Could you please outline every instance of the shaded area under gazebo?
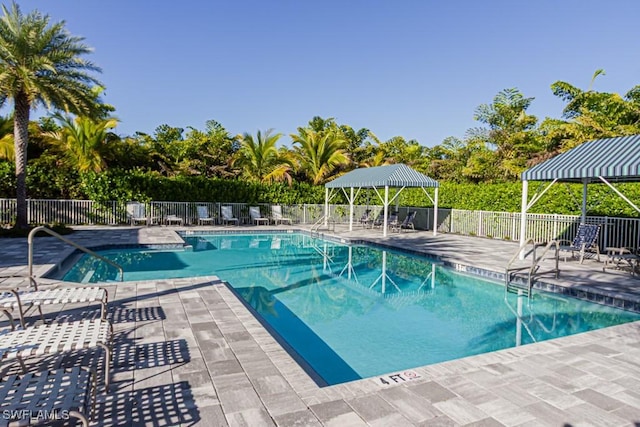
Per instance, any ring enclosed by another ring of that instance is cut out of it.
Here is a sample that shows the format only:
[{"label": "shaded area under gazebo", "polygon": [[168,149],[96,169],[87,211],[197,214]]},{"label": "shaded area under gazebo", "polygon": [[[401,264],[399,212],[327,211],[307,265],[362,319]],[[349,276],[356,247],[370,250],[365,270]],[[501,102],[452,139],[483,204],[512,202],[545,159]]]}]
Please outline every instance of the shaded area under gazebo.
[{"label": "shaded area under gazebo", "polygon": [[[383,236],[387,236],[387,227],[389,214],[388,209],[389,205],[394,202],[402,191],[406,188],[421,188],[434,205],[434,221],[433,234],[436,235],[437,231],[438,191],[439,182],[415,170],[404,164],[395,164],[393,165],[356,169],[325,184],[325,222],[329,218],[329,201],[334,190],[341,189],[349,202],[349,231],[353,231],[353,219],[354,203],[361,189],[373,189],[383,204]],[[389,188],[396,188],[400,189],[389,200]],[[434,188],[433,198],[425,188]],[[349,193],[345,192],[347,188],[351,189]]]}]

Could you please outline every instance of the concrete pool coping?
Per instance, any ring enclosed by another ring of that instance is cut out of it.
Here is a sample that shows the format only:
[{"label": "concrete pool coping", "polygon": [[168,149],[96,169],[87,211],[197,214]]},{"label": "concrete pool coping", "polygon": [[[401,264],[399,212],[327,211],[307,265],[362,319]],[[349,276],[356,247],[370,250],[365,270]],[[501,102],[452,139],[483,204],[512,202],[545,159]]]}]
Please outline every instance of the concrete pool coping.
[{"label": "concrete pool coping", "polygon": [[[189,359],[164,368],[156,366],[137,366],[116,371],[111,395],[102,396],[98,412],[102,419],[100,425],[118,424],[131,413],[114,409],[109,403],[126,392],[142,401],[137,411],[144,412],[145,396],[155,391],[166,392],[164,417],[173,415],[180,425],[534,425],[590,424],[603,425],[632,425],[640,420],[640,323],[636,322],[540,343],[413,369],[418,378],[384,376],[389,384],[383,384],[378,377],[327,387],[319,387],[263,327],[227,287],[215,277],[195,278],[129,283],[125,286],[109,284],[115,330],[142,345],[180,341]],[[433,236],[425,232],[395,234],[386,238],[369,230],[360,229],[355,231],[338,230],[335,235],[418,251],[439,253],[446,261],[499,272],[518,247],[512,243],[452,235]],[[79,227],[71,239],[88,247],[98,243],[129,244],[179,243],[176,229],[229,230],[236,227]],[[566,265],[563,280],[573,277],[567,286],[584,286],[637,299],[640,281],[622,272],[601,272],[601,265],[588,261],[582,266]],[[43,274],[72,251],[49,238],[38,238],[35,246],[36,274]],[[1,248],[0,274],[26,272],[26,242],[22,239],[13,239]],[[122,310],[133,310],[137,313],[163,312],[164,316],[118,316]],[[271,227],[249,227],[255,231],[296,229],[288,226]],[[181,410],[173,401],[179,393],[182,400]]]}]

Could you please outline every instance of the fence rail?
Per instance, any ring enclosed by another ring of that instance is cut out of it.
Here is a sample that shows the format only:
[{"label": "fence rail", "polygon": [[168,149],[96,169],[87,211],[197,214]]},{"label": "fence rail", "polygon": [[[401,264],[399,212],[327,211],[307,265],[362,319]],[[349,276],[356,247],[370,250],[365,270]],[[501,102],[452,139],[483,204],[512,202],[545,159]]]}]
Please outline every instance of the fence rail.
[{"label": "fence rail", "polygon": [[[27,199],[28,221],[32,224],[52,224],[57,223],[71,225],[103,224],[110,225],[125,224],[129,222],[125,203],[115,202],[100,203],[88,200],[61,200]],[[470,211],[440,208],[438,212],[438,232],[451,233],[516,241],[520,240],[520,213],[484,211]],[[233,214],[242,223],[251,224],[248,204],[241,203],[179,202],[152,201],[146,204],[148,215],[159,223],[170,214],[182,218],[185,224],[197,224],[197,206],[206,205],[210,215],[219,219],[221,206],[231,206]],[[587,223],[600,225],[599,242],[602,250],[606,247],[625,247],[635,251],[639,250],[640,232],[640,218],[598,217],[587,217]],[[576,233],[580,220],[580,216],[551,214],[531,214],[527,215],[526,237],[538,242],[562,239],[572,240]],[[324,205],[318,204],[282,205],[283,216],[291,219],[293,223],[312,224],[324,215]],[[400,207],[398,214],[401,219],[411,211],[416,211],[415,229],[433,230],[434,208]],[[0,199],[0,224],[10,224],[15,221],[16,199]],[[349,205],[329,205],[329,215],[338,224],[347,224],[349,220]],[[359,219],[369,208],[375,216],[381,212],[381,206],[354,206],[353,219],[355,227],[359,226]],[[263,216],[271,216],[271,204],[257,204]]]}]

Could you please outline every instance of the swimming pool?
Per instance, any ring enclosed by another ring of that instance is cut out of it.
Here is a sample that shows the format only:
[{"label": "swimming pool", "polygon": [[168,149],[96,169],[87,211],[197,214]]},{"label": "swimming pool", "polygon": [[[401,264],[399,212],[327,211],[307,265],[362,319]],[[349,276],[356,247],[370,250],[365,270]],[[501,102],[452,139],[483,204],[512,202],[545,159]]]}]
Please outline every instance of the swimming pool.
[{"label": "swimming pool", "polygon": [[[553,294],[535,292],[531,301],[508,294],[506,301],[503,285],[460,273],[423,257],[361,245],[354,246],[316,239],[304,234],[288,233],[284,234],[233,234],[184,236],[189,248],[164,250],[134,249],[104,250],[99,253],[124,266],[126,280],[130,281],[211,275],[216,275],[227,282],[272,332],[285,343],[320,384],[335,384],[559,337],[640,319],[640,315]],[[118,274],[113,268],[92,258],[83,257],[66,273],[64,280],[89,283],[114,280]]]}]

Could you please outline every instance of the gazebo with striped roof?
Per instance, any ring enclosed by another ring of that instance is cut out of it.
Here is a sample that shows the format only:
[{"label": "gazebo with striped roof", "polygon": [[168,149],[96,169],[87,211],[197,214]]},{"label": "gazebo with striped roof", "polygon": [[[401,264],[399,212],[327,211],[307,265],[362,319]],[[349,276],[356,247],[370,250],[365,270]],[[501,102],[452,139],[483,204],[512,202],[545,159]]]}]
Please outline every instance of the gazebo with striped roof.
[{"label": "gazebo with striped roof", "polygon": [[[433,234],[436,235],[437,227],[438,193],[439,182],[415,170],[404,164],[394,164],[392,165],[356,169],[325,184],[325,222],[328,217],[329,208],[330,192],[335,189],[341,189],[349,201],[350,211],[349,230],[353,230],[353,209],[355,199],[361,189],[374,189],[383,204],[384,224],[387,224],[389,206],[399,195],[404,188],[414,187],[421,188],[434,205],[434,223]],[[389,199],[389,188],[400,188],[390,201]],[[434,197],[430,195],[425,188],[434,188]],[[387,235],[387,227],[383,227],[383,236]],[[350,193],[345,192],[345,188],[350,188]],[[384,189],[384,193],[380,192]]]},{"label": "gazebo with striped roof", "polygon": [[[640,182],[640,135],[599,139],[586,142],[568,151],[535,166],[523,172],[521,176],[522,184],[521,226],[520,239],[522,245],[526,240],[526,213],[555,182],[583,182],[582,210],[581,222],[585,223],[586,215],[587,185],[592,182],[601,182],[607,185],[619,196],[640,213],[640,208],[619,191],[611,182]],[[528,197],[528,181],[552,181],[539,193],[535,194],[529,202]]]}]

